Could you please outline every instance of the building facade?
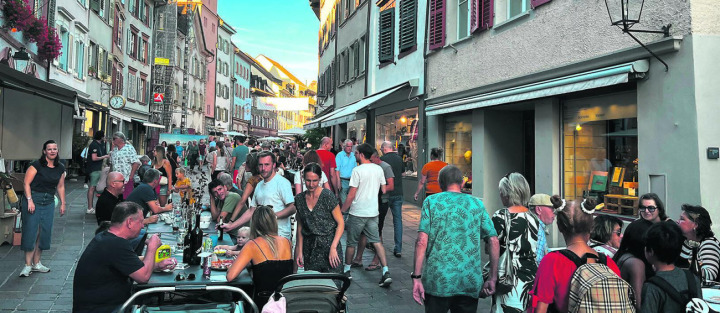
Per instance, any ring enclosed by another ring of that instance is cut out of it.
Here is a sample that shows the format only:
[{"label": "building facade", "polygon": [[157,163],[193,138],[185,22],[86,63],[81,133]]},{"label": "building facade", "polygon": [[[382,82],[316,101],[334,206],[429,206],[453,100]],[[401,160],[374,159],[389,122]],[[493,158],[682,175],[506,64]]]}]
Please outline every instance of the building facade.
[{"label": "building facade", "polygon": [[[718,145],[715,134],[720,133],[712,110],[719,95],[717,72],[720,67],[715,61],[720,42],[719,10],[703,10],[711,1],[697,0],[681,2],[645,1],[638,29],[659,30],[665,25],[672,24],[668,37],[658,34],[634,34],[667,64],[669,69],[616,27],[611,27],[605,2],[494,0],[490,6],[482,6],[483,1],[429,0],[426,105],[428,146],[445,148],[445,161],[460,167],[470,182],[464,186],[466,191],[483,198],[487,207],[493,210],[501,207],[497,183],[506,172],[521,172],[527,179],[534,193],[561,194],[566,199],[593,197],[607,204],[600,214],[612,214],[629,221],[637,217],[637,197],[648,192],[655,192],[664,203],[671,218],[678,218],[682,203],[702,204],[714,214],[720,199],[713,177],[720,173],[720,165],[708,152]],[[551,238],[556,244],[562,240],[556,231]],[[471,14],[476,6],[481,14]]]},{"label": "building facade", "polygon": [[[208,134],[214,130],[215,122],[215,118],[216,84],[215,84],[217,77],[216,73],[218,68],[217,59],[213,56],[207,60],[208,65],[206,69],[207,73],[207,81],[212,83],[206,84],[205,97],[205,128],[204,133]],[[201,13],[203,34],[207,47],[218,47],[218,29],[220,19],[217,12],[217,0],[203,1]]]},{"label": "building facade", "polygon": [[231,36],[237,32],[221,18],[219,21],[217,44],[215,51],[216,58],[215,105],[215,130],[221,132],[229,131],[232,122],[231,113],[234,100],[233,92],[234,84],[234,74],[233,67],[234,52],[231,41]]},{"label": "building facade", "polygon": [[238,48],[233,45],[234,55],[234,59],[233,74],[235,79],[233,97],[234,102],[231,117],[232,115],[233,125],[231,131],[242,133],[247,135],[252,115],[251,80],[251,68],[252,58]]},{"label": "building facade", "polygon": [[249,136],[258,138],[277,135],[277,112],[274,107],[267,103],[261,98],[270,97],[276,97],[280,92],[279,86],[282,84],[282,81],[276,78],[254,59],[250,65],[251,70],[250,91],[252,102],[251,114],[252,118],[248,134]]}]

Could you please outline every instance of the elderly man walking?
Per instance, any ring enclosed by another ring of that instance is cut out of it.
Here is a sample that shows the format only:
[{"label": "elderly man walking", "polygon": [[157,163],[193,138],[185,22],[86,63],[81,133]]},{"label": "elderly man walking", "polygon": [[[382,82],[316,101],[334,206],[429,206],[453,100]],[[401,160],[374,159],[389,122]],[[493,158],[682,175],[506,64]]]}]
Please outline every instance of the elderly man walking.
[{"label": "elderly man walking", "polygon": [[[411,274],[413,281],[413,296],[416,302],[425,306],[425,312],[476,312],[479,295],[492,295],[495,291],[499,250],[499,243],[494,226],[481,200],[461,192],[463,177],[462,173],[456,166],[448,165],[439,172],[439,183],[443,192],[428,197],[424,200],[422,208],[415,253],[414,270]],[[482,265],[480,244],[483,239],[490,247],[490,278],[484,282],[481,272]]]},{"label": "elderly man walking", "polygon": [[123,175],[125,182],[125,188],[123,194],[126,199],[134,189],[134,177],[137,170],[141,163],[140,162],[136,151],[133,146],[128,144],[125,135],[121,132],[113,133],[111,149],[111,162],[113,171],[119,172]]},{"label": "elderly man walking", "polygon": [[357,165],[357,161],[353,149],[354,144],[353,141],[348,139],[343,142],[343,151],[341,151],[335,156],[336,169],[340,182],[340,192],[339,197],[341,203],[344,203],[347,197],[349,190],[349,184],[352,171]]}]

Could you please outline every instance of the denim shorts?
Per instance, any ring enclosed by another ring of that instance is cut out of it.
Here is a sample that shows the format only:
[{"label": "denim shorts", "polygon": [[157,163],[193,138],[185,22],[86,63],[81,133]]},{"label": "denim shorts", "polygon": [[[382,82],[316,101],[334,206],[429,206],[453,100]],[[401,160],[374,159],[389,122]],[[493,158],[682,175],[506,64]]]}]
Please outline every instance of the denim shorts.
[{"label": "denim shorts", "polygon": [[30,192],[35,206],[35,210],[33,214],[28,213],[28,202],[24,201],[22,208],[22,231],[21,250],[28,252],[34,251],[36,241],[40,241],[38,246],[40,250],[46,250],[50,249],[52,234],[55,204],[55,198],[54,194],[38,192]]}]

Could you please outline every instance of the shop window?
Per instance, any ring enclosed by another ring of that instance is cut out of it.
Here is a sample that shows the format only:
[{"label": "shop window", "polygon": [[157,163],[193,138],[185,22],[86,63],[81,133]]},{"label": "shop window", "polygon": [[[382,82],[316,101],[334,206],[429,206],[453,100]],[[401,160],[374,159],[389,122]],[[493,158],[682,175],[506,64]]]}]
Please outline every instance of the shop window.
[{"label": "shop window", "polygon": [[406,176],[415,176],[418,168],[417,160],[418,156],[418,108],[414,108],[383,115],[377,116],[376,121],[376,147],[379,151],[380,146],[384,141],[388,141],[392,142],[405,162]]},{"label": "shop window", "polygon": [[456,166],[462,171],[464,178],[463,192],[471,192],[472,188],[472,116],[469,114],[458,114],[445,117],[444,124],[444,152],[445,162]]},{"label": "shop window", "polygon": [[583,197],[590,197],[606,204],[602,212],[624,215],[635,215],[637,207],[638,164],[637,110],[635,92],[630,92],[604,96],[565,101],[563,108],[563,196],[568,199],[577,199]]}]

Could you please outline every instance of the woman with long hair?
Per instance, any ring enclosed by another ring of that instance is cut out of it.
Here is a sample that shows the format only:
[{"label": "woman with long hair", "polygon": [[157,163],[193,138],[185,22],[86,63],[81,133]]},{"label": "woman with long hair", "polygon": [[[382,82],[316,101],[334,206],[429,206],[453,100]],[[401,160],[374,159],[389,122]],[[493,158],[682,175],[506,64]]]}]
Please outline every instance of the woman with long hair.
[{"label": "woman with long hair", "polygon": [[641,218],[649,221],[655,223],[668,220],[665,207],[662,201],[657,194],[653,193],[647,193],[642,195],[639,199],[640,202],[638,207],[638,211]]},{"label": "woman with long hair", "polygon": [[414,199],[417,201],[420,193],[422,189],[425,185],[426,193],[426,197],[438,193],[442,191],[439,185],[438,180],[440,170],[448,164],[440,159],[444,150],[437,148],[432,148],[430,152],[431,161],[425,164],[422,169],[417,189],[414,195]]},{"label": "woman with long hair", "polygon": [[295,252],[295,259],[298,267],[302,267],[306,270],[314,270],[320,272],[329,272],[342,273],[343,265],[342,251],[340,240],[344,230],[344,220],[335,195],[328,189],[320,187],[320,180],[323,173],[320,165],[316,163],[310,163],[305,165],[301,174],[305,183],[306,190],[295,196],[295,205],[297,209],[297,240]]},{"label": "woman with long hair", "polygon": [[219,141],[216,147],[216,151],[213,154],[211,162],[211,179],[215,180],[219,174],[227,170],[228,162],[230,158],[230,154],[225,146],[223,141]]},{"label": "woman with long hair", "polygon": [[60,217],[66,213],[65,188],[64,184],[65,174],[65,166],[59,162],[59,154],[57,142],[48,139],[43,145],[42,152],[39,159],[31,163],[25,175],[24,182],[24,191],[26,199],[22,208],[22,235],[21,248],[25,256],[25,265],[20,273],[20,277],[28,277],[33,272],[47,273],[51,270],[41,263],[42,251],[50,249],[52,234],[55,204],[55,193],[60,199]]},{"label": "woman with long hair", "polygon": [[701,278],[704,283],[716,282],[720,281],[719,275],[720,269],[720,243],[716,238],[711,228],[712,222],[711,218],[708,212],[704,207],[686,204],[681,207],[682,211],[678,223],[686,239],[684,242],[681,254],[682,267],[688,268]]},{"label": "woman with long hair", "polygon": [[[315,150],[310,150],[304,154],[302,159],[302,163],[303,169],[307,164],[314,163],[320,165],[322,168],[322,161],[319,156]],[[295,194],[299,194],[304,191],[307,190],[306,186],[303,182],[304,175],[299,174],[294,176],[294,184]],[[327,176],[323,172],[320,178],[320,185],[322,188],[330,190],[330,187]]]},{"label": "woman with long hair", "polygon": [[262,307],[268,300],[279,280],[293,272],[292,248],[289,240],[278,235],[278,229],[277,218],[271,206],[259,206],[253,213],[251,220],[250,233],[251,240],[245,245],[232,265],[228,270],[226,277],[227,281],[233,281],[248,265],[252,265],[251,272],[255,292],[254,299],[258,307]]},{"label": "woman with long hair", "polygon": [[157,145],[154,152],[154,157],[152,167],[160,171],[162,177],[166,178],[164,182],[161,177],[161,182],[156,189],[160,206],[164,207],[167,203],[168,196],[173,189],[173,182],[172,175],[173,171],[171,166],[170,161],[167,160],[164,146]]},{"label": "woman with long hair", "polygon": [[645,219],[639,219],[630,223],[626,229],[619,247],[613,259],[619,267],[621,274],[620,276],[632,286],[636,301],[636,307],[638,311],[641,306],[642,287],[644,282],[654,274],[652,267],[647,260],[645,254],[645,248],[644,235],[653,223]]},{"label": "woman with long hair", "polygon": [[[541,261],[535,278],[535,282],[531,292],[533,299],[533,312],[537,313],[556,312],[568,312],[570,289],[570,283],[577,267],[574,262],[559,252],[555,251],[547,254]],[[556,208],[557,215],[556,222],[558,229],[562,234],[568,251],[579,257],[587,256],[587,263],[598,263],[599,253],[587,245],[593,225],[593,215],[596,205],[595,200],[590,199],[571,201],[567,202],[559,197],[553,196],[551,200]],[[607,258],[606,266],[619,277],[620,271],[615,263],[611,258]],[[625,308],[618,308],[619,313]]]},{"label": "woman with long hair", "polygon": [[507,254],[506,257],[511,257],[517,280],[515,287],[509,293],[492,295],[492,312],[505,312],[509,308],[521,311],[525,310],[529,304],[529,293],[537,271],[536,257],[538,241],[538,234],[540,222],[537,216],[526,208],[531,195],[529,185],[524,177],[518,173],[510,173],[502,178],[499,183],[500,197],[504,208],[495,212],[492,219],[500,244],[500,254]]}]

